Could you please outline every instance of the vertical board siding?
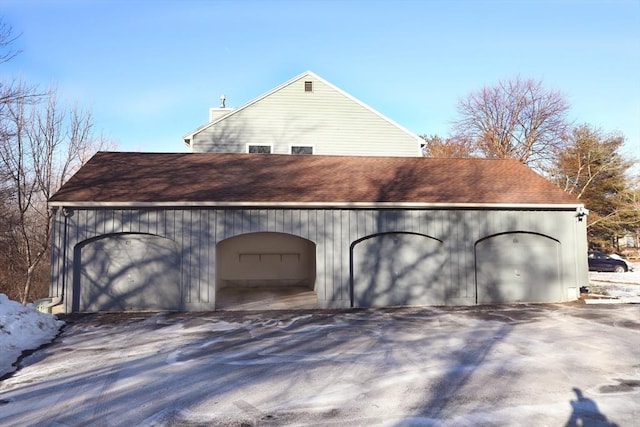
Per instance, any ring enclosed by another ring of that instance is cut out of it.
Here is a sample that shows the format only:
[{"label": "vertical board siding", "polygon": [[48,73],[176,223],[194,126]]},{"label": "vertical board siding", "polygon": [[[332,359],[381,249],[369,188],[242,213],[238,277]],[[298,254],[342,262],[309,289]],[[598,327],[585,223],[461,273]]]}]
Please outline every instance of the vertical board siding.
[{"label": "vertical board siding", "polygon": [[340,247],[341,251],[340,262],[341,272],[340,270],[341,288],[341,300],[350,301],[350,248],[351,216],[349,210],[344,210],[340,212],[341,214],[341,224]]},{"label": "vertical board siding", "polygon": [[333,294],[337,300],[342,300],[346,299],[346,295],[345,290],[346,284],[344,279],[345,275],[344,265],[345,261],[343,255],[343,245],[342,232],[344,221],[343,211],[332,211],[332,220],[334,224],[333,237],[333,251],[332,251],[334,260],[333,281]]},{"label": "vertical board siding", "polygon": [[51,222],[51,257],[50,274],[51,276],[50,295],[60,295],[61,291],[60,286],[60,280],[62,273],[62,267],[61,260],[62,256],[61,252],[63,248],[63,236],[59,234],[64,231],[60,224],[61,216],[57,213],[63,209],[54,209]]},{"label": "vertical board siding", "polygon": [[180,211],[176,232],[181,250],[182,263],[181,264],[181,281],[182,279],[181,289],[184,303],[188,304],[192,302],[191,298],[192,294],[191,293],[190,270],[190,252],[189,248],[191,243],[190,238],[190,234],[184,232],[185,229],[190,229],[187,221],[188,221],[190,211]]},{"label": "vertical board siding", "polygon": [[319,306],[348,307],[350,302],[351,270],[351,245],[360,239],[383,233],[403,232],[420,234],[443,241],[442,249],[446,255],[438,283],[456,304],[473,304],[475,300],[475,246],[478,241],[493,235],[508,232],[525,232],[545,235],[561,242],[562,280],[572,286],[581,286],[586,279],[586,257],[581,255],[580,250],[586,251],[586,236],[584,222],[578,224],[573,211],[497,210],[433,210],[266,209],[76,209],[67,217],[66,246],[65,250],[65,219],[62,208],[54,212],[52,236],[51,296],[60,295],[65,284],[65,310],[71,311],[74,248],[85,240],[116,233],[146,233],[168,238],[177,243],[181,258],[181,289],[184,309],[213,309],[215,303],[216,247],[218,242],[244,233],[263,232],[277,232],[295,235],[309,240],[316,245],[316,288]]}]

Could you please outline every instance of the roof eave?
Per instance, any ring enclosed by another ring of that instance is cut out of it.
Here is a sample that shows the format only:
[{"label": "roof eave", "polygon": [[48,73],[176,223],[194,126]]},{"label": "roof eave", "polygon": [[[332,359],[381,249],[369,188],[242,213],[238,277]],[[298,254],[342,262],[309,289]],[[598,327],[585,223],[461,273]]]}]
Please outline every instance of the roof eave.
[{"label": "roof eave", "polygon": [[489,209],[552,210],[574,210],[578,208],[584,208],[584,204],[576,203],[449,203],[409,202],[282,202],[228,202],[178,201],[156,202],[120,201],[102,202],[80,201],[50,201],[48,205],[52,208],[64,207],[73,208],[166,208],[174,207],[179,208],[271,208],[290,209],[294,208],[311,209]]}]

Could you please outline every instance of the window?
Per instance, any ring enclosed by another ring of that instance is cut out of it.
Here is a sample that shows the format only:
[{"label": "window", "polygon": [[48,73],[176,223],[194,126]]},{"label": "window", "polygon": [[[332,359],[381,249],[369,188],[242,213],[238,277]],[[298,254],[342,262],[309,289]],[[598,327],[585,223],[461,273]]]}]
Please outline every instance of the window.
[{"label": "window", "polygon": [[247,144],[247,152],[249,153],[270,154],[272,151],[272,146],[270,145],[259,145]]},{"label": "window", "polygon": [[305,92],[312,92],[313,90],[313,82],[311,81],[305,81],[304,85],[305,89]]},{"label": "window", "polygon": [[298,145],[300,146],[292,145],[290,148],[290,153],[296,155],[302,155],[306,154],[309,155],[313,154],[313,146],[306,146]]}]

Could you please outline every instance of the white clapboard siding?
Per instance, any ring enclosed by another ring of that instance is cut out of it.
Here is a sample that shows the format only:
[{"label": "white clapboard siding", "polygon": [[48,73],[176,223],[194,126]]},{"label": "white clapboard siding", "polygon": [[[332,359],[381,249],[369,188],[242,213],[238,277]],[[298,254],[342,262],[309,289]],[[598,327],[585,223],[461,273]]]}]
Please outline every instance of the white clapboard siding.
[{"label": "white clapboard siding", "polygon": [[[246,152],[248,144],[272,146],[274,154],[289,154],[292,145],[313,146],[314,154],[327,155],[408,156],[419,156],[421,139],[322,79],[311,73],[304,74],[297,79],[244,106],[200,131],[193,134],[191,144],[192,152]],[[313,91],[305,92],[305,81],[313,81]]]}]

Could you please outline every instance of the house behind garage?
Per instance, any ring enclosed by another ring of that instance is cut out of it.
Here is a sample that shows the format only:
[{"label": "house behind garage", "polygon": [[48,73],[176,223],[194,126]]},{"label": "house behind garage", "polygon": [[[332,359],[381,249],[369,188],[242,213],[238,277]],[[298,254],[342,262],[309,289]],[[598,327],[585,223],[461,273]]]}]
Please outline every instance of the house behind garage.
[{"label": "house behind garage", "polygon": [[314,73],[307,71],[272,89],[237,108],[227,107],[224,99],[219,107],[209,109],[209,122],[183,136],[184,142],[191,152],[340,155],[393,156],[420,156],[423,139]]},{"label": "house behind garage", "polygon": [[50,199],[50,206],[54,209],[51,295],[63,297],[64,311],[195,310],[273,308],[369,307],[403,305],[468,305],[511,302],[555,302],[576,300],[579,287],[587,283],[585,223],[579,201],[515,160],[460,159],[359,156],[308,156],[208,153],[147,153],[99,152]]}]

